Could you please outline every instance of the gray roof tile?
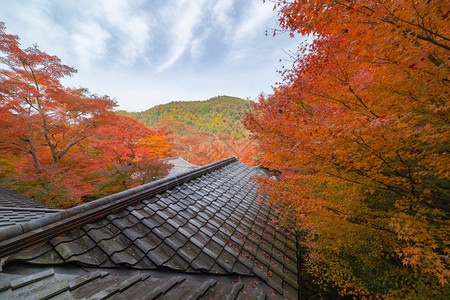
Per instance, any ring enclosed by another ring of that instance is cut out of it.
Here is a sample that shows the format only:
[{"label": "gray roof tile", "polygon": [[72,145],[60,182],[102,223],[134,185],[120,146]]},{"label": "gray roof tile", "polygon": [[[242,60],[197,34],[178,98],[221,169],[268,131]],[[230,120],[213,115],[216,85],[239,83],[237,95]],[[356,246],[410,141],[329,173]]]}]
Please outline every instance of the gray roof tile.
[{"label": "gray roof tile", "polygon": [[59,210],[52,209],[41,203],[12,191],[2,187],[0,187],[0,228],[7,227],[17,224],[23,223],[49,216],[59,211]]},{"label": "gray roof tile", "polygon": [[24,208],[28,209],[29,208],[44,208],[42,209],[49,208],[47,206],[32,199],[2,187],[0,187],[0,207]]},{"label": "gray roof tile", "polygon": [[[288,229],[281,226],[275,228],[276,209],[268,206],[256,197],[256,185],[250,177],[260,174],[257,168],[250,168],[239,162],[235,162],[154,196],[144,199],[139,203],[125,208],[115,213],[106,214],[104,218],[92,222],[71,233],[60,236],[30,251],[29,259],[38,259],[34,253],[40,253],[48,259],[56,253],[59,257],[58,264],[62,259],[66,262],[73,261],[94,267],[125,265],[140,269],[165,269],[184,272],[198,272],[227,275],[234,274],[256,276],[271,287],[280,295],[286,296],[286,291],[294,292],[297,288],[297,268],[295,238]],[[17,259],[27,259],[23,253]],[[9,260],[16,259],[14,253]]]},{"label": "gray roof tile", "polygon": [[152,271],[139,272],[121,269],[84,269],[75,267],[63,268],[56,267],[46,268],[21,265],[15,269],[5,270],[0,278],[0,299],[17,299],[21,298],[32,299],[81,299],[152,299],[156,297],[167,299],[256,299],[262,294],[269,299],[282,299],[273,290],[255,277],[242,278],[237,276],[229,278],[219,277],[208,278],[203,275],[196,275],[152,272]]}]

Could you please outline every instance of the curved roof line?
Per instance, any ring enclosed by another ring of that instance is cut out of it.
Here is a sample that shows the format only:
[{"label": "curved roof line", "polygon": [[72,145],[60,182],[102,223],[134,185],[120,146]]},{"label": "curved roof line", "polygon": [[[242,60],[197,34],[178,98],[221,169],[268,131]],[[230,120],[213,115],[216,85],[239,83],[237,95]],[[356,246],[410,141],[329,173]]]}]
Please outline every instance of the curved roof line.
[{"label": "curved roof line", "polygon": [[216,170],[237,161],[236,155],[195,169],[177,176],[168,177],[136,187],[131,189],[65,210],[43,218],[11,226],[0,230],[0,258],[7,256],[31,245],[51,238],[79,227],[88,223],[102,218],[111,213],[119,211],[127,206],[138,202],[186,182]]}]

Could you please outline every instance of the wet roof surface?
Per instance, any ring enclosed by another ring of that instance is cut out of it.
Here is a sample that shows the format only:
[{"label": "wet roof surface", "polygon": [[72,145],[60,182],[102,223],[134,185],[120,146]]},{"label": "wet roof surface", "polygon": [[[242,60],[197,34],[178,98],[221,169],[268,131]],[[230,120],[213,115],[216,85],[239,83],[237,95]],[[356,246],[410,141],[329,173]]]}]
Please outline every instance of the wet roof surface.
[{"label": "wet roof surface", "polygon": [[49,216],[55,212],[32,211],[28,210],[20,210],[14,209],[0,208],[0,228],[22,223],[42,218],[42,217]]},{"label": "wet roof surface", "polygon": [[30,198],[24,196],[15,192],[2,187],[0,187],[0,207],[4,207],[25,208],[49,208],[49,207]]},{"label": "wet roof surface", "polygon": [[173,272],[137,271],[122,269],[112,269],[84,268],[73,266],[63,268],[59,267],[37,267],[21,264],[15,268],[7,271],[7,273],[0,273],[0,299],[138,299],[221,299],[225,298],[230,299],[281,299],[283,298],[256,278],[252,277],[240,278],[236,276],[227,277],[211,276],[207,280],[203,276],[187,274],[178,274]]},{"label": "wet roof surface", "polygon": [[[252,276],[260,280],[279,295],[288,298],[297,298],[297,266],[295,237],[291,231],[274,223],[276,219],[275,210],[256,197],[256,184],[249,178],[263,174],[259,168],[252,168],[236,161],[213,172],[196,178],[145,200],[134,206],[129,206],[119,212],[110,214],[75,231],[55,237],[44,243],[12,255],[7,261],[24,261],[36,264],[62,264],[75,263],[88,267],[117,268],[124,267],[143,270],[168,270],[184,273],[202,274],[204,283],[216,274],[227,276]],[[190,286],[196,284],[185,281]]]},{"label": "wet roof surface", "polygon": [[47,206],[32,199],[2,187],[0,187],[0,227],[4,227],[26,222],[48,216],[58,211],[59,210],[53,210],[48,207]]}]

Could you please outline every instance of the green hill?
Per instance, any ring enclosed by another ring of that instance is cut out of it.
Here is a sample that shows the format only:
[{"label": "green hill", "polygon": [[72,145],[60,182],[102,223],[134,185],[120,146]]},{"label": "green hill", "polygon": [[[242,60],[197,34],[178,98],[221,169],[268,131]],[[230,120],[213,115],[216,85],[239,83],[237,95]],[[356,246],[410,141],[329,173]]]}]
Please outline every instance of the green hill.
[{"label": "green hill", "polygon": [[244,114],[250,109],[250,102],[239,98],[226,96],[218,96],[205,101],[177,101],[166,104],[159,105],[142,112],[133,113],[124,111],[118,111],[117,113],[123,115],[128,116],[144,124],[149,127],[162,120],[176,120],[184,124],[191,126],[200,131],[204,131],[218,134],[223,133],[232,134],[238,136],[246,135],[246,129],[244,128],[243,121]]}]

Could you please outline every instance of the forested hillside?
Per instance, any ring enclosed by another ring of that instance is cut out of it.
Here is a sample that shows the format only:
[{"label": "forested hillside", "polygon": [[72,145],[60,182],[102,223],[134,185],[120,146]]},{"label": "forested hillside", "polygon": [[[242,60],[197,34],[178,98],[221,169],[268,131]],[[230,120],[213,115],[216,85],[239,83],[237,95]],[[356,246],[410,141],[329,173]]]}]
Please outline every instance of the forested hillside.
[{"label": "forested hillside", "polygon": [[202,165],[210,163],[232,156],[237,156],[240,161],[250,166],[255,165],[257,153],[255,142],[248,137],[240,137],[233,135],[223,133],[219,134],[197,130],[191,126],[187,125],[175,120],[166,119],[158,122],[149,127],[149,129],[160,134],[164,134],[165,138],[171,146],[172,151],[169,155],[176,156],[180,156],[193,164]]},{"label": "forested hillside", "polygon": [[218,96],[205,101],[177,101],[166,104],[156,106],[145,111],[134,113],[122,111],[118,111],[118,114],[128,116],[149,127],[162,120],[177,120],[198,130],[219,134],[225,133],[235,135],[239,137],[246,135],[246,130],[243,124],[243,115],[249,111],[250,105],[248,101],[239,98],[226,96]]}]

